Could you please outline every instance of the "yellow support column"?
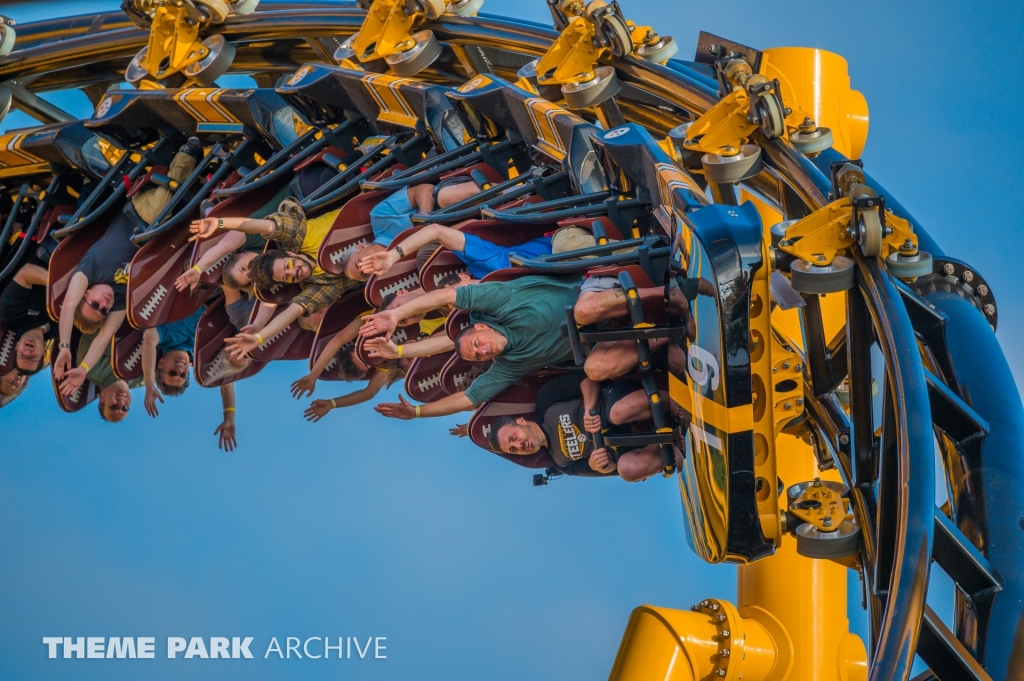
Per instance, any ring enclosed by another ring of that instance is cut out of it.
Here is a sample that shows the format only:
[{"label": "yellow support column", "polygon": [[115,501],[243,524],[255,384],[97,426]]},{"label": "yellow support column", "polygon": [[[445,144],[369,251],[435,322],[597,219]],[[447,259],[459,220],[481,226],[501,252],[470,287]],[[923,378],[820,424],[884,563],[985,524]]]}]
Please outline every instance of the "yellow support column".
[{"label": "yellow support column", "polygon": [[[776,555],[738,568],[738,603],[741,612],[752,606],[762,608],[773,614],[785,628],[793,643],[793,664],[788,679],[803,681],[863,681],[867,676],[866,653],[864,645],[856,635],[850,633],[847,615],[847,568],[831,561],[810,559],[797,554],[795,539],[786,535]],[[777,473],[787,486],[819,477],[834,480],[837,476],[820,474],[811,448],[796,437],[781,434],[777,439]]]}]

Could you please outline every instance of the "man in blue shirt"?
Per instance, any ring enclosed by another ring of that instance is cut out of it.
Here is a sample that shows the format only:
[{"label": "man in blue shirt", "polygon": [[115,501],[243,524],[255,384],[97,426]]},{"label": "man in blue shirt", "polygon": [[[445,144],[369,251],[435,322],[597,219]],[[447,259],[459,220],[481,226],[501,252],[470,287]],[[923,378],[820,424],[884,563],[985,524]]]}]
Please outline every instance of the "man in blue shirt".
[{"label": "man in blue shirt", "polygon": [[520,256],[530,258],[552,253],[552,240],[550,236],[544,236],[513,246],[501,246],[487,241],[475,235],[437,224],[427,226],[405,239],[392,250],[365,256],[359,262],[359,268],[366,275],[372,274],[383,275],[406,254],[412,253],[433,242],[438,242],[453,253],[466,264],[473,277],[479,279],[494,271],[510,267],[509,254],[514,253]]},{"label": "man in blue shirt", "polygon": [[145,331],[143,342],[143,370],[146,389],[145,405],[147,412],[154,417],[158,415],[156,401],[164,402],[161,395],[178,396],[184,393],[189,386],[189,370],[192,365],[192,355],[196,330],[200,318],[206,307],[202,306],[189,317],[175,322],[171,322]]}]

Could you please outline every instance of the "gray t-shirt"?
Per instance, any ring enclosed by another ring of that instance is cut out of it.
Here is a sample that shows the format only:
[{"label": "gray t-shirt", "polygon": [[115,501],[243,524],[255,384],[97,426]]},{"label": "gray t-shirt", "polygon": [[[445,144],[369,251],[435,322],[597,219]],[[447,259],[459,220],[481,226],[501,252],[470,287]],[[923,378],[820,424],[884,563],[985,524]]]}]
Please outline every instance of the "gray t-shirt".
[{"label": "gray t-shirt", "polygon": [[478,405],[493,398],[519,378],[534,370],[568,361],[573,356],[569,342],[560,332],[560,321],[565,318],[565,307],[575,302],[574,286],[579,282],[579,277],[556,277],[529,275],[507,282],[493,282],[463,286],[456,289],[455,308],[471,311],[471,322],[485,323],[506,338],[508,342],[503,353],[495,359],[494,364],[469,387],[466,394],[473,404]]},{"label": "gray t-shirt", "polygon": [[592,435],[583,429],[583,401],[581,397],[570,401],[555,403],[547,409],[540,424],[548,440],[548,452],[557,467],[563,468],[577,461],[588,459],[594,450],[594,443]]},{"label": "gray t-shirt", "polygon": [[99,240],[93,244],[82,258],[74,271],[83,273],[87,277],[90,287],[99,284],[107,284],[112,287],[114,294],[113,311],[125,310],[129,264],[138,250],[130,239],[134,232],[134,224],[124,213],[118,213]]}]

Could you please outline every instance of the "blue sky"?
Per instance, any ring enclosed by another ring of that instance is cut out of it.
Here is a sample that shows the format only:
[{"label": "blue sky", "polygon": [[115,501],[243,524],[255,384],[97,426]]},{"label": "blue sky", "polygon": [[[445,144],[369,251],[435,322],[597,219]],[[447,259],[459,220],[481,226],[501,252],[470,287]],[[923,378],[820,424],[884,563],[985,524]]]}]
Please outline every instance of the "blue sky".
[{"label": "blue sky", "polygon": [[[239,450],[219,452],[212,432],[221,419],[218,393],[193,386],[183,398],[168,398],[155,422],[145,415],[138,393],[131,416],[121,425],[102,424],[93,409],[71,416],[60,414],[44,375],[0,415],[0,673],[4,679],[462,679],[594,679],[607,675],[631,608],[644,603],[684,608],[704,597],[735,598],[735,569],[703,565],[685,546],[676,483],[657,478],[631,486],[616,480],[561,480],[535,490],[528,472],[445,434],[454,418],[409,423],[384,420],[363,404],[308,425],[286,389],[304,370],[300,363],[278,363],[238,387]],[[1020,51],[1004,51],[993,61],[992,46],[1015,45],[1024,27],[1018,3],[862,2],[853,15],[847,3],[772,3],[730,0],[708,3],[623,0],[626,15],[676,37],[682,56],[692,55],[699,28],[756,46],[804,45],[833,50],[849,59],[853,86],[865,94],[872,113],[864,164],[927,228],[948,253],[971,263],[988,279],[1000,305],[999,333],[1018,381],[1024,376],[1024,353],[1011,340],[1024,332],[1024,311],[1015,298],[1015,265],[1021,240],[1022,148],[1014,143],[1021,113],[1019,99],[1007,95],[1005,77],[1022,68]],[[271,637],[387,636],[387,660],[193,661],[161,659],[166,636],[253,636],[252,652],[260,659]],[[46,659],[42,636],[155,636],[159,659],[116,662]],[[5,3],[2,12],[23,23],[62,13],[117,8],[117,1]],[[486,11],[546,21],[544,2],[491,4]],[[316,397],[340,395],[340,385],[321,384]],[[19,127],[14,113],[0,128]],[[935,604],[948,612],[948,597]]]}]

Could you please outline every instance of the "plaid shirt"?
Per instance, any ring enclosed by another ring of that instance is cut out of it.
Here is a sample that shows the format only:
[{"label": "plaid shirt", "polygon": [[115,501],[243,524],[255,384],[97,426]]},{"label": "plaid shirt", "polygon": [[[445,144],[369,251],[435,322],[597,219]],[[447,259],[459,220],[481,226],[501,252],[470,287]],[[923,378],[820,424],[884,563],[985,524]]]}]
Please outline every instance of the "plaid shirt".
[{"label": "plaid shirt", "polygon": [[[351,279],[345,276],[327,273],[315,274],[302,282],[302,292],[290,302],[303,306],[306,315],[313,314],[331,305],[346,292],[363,286],[364,282]],[[286,199],[280,204],[278,212],[268,215],[266,219],[273,221],[277,227],[266,237],[268,241],[278,241],[283,249],[297,253],[302,252],[303,242],[306,236],[306,217],[297,201],[293,199]],[[306,254],[316,266],[316,255]]]}]

